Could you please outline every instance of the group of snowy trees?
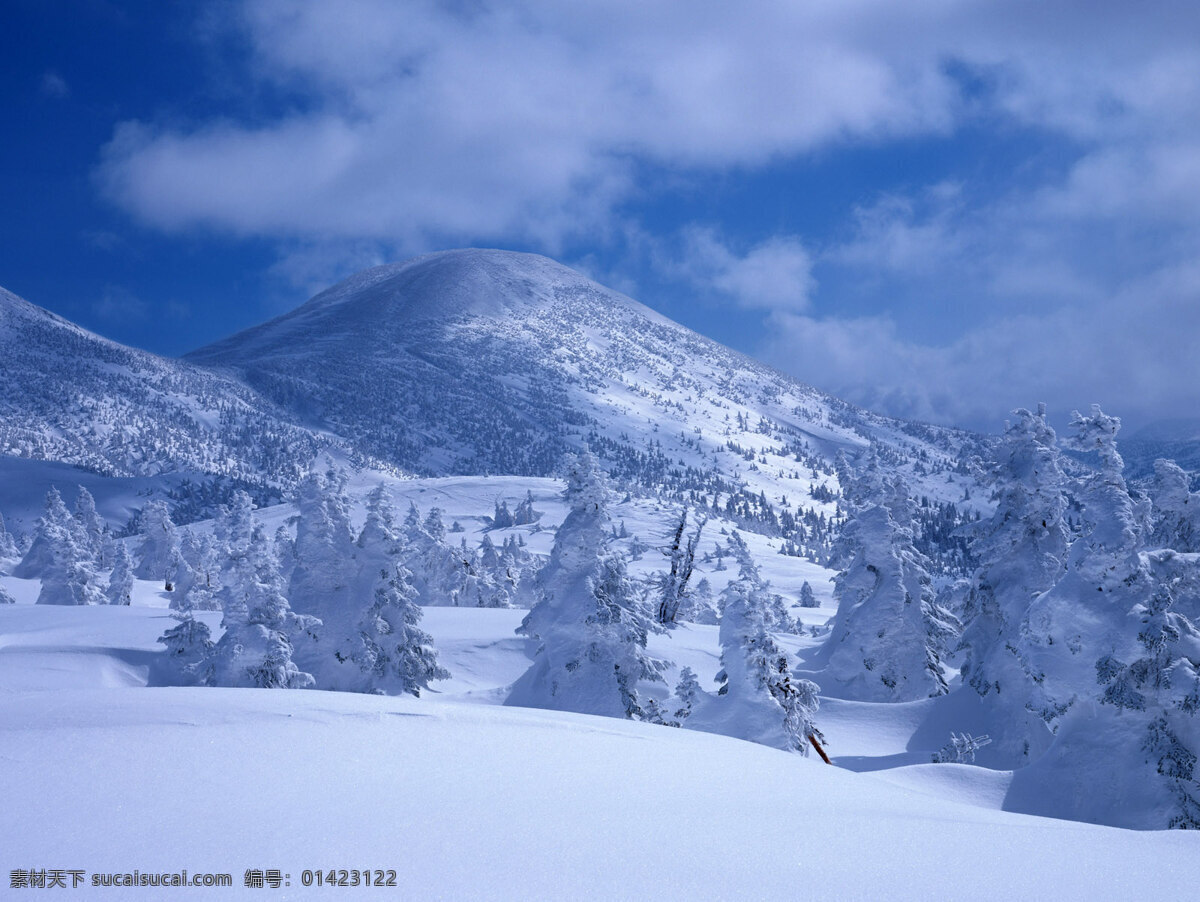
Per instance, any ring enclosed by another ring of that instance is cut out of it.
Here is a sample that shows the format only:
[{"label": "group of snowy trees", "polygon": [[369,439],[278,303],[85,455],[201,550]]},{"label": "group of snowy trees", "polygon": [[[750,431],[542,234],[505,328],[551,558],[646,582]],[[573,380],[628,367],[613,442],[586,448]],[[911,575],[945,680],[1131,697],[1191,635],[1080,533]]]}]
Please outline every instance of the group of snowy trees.
[{"label": "group of snowy trees", "polygon": [[[378,489],[369,497],[365,524],[357,535],[352,531],[343,480],[314,475],[303,481],[297,493],[299,512],[294,543],[284,534],[272,538],[254,516],[249,496],[238,492],[215,523],[213,541],[194,543],[192,553],[183,555],[190,589],[172,602],[180,622],[160,639],[167,647],[166,661],[156,677],[162,682],[203,685],[303,688],[311,686],[347,691],[419,694],[431,681],[449,676],[438,664],[431,638],[417,627],[421,616],[410,573],[404,566],[405,547],[385,490]],[[197,598],[214,600],[222,615],[223,636],[214,644],[209,629],[197,615]]]},{"label": "group of snowy trees", "polygon": [[[1089,415],[1075,414],[1065,446],[1095,463],[1074,478],[1042,408],[1017,411],[998,446],[992,468],[994,514],[975,528],[971,549],[980,566],[964,586],[963,627],[958,640],[963,688],[980,698],[979,720],[991,741],[978,754],[991,767],[1024,768],[1017,782],[1039,796],[1056,798],[1054,813],[1089,820],[1114,820],[1105,807],[1122,798],[1122,822],[1139,825],[1200,827],[1200,716],[1200,632],[1194,625],[1200,612],[1200,558],[1195,555],[1200,496],[1189,491],[1186,475],[1172,463],[1159,461],[1150,497],[1135,495],[1126,484],[1116,442],[1120,421],[1094,407]],[[848,495],[859,499],[843,535],[844,567],[836,582],[839,611],[829,643],[828,674],[846,696],[870,700],[901,700],[946,692],[942,663],[958,630],[954,619],[934,600],[927,575],[910,541],[902,487],[879,477],[870,463]],[[1060,789],[1077,785],[1084,774],[1108,790],[1095,794]]]},{"label": "group of snowy trees", "polygon": [[673,705],[664,705],[650,688],[663,684],[668,662],[653,658],[646,649],[650,631],[671,629],[684,606],[699,532],[685,539],[687,513],[680,518],[668,556],[672,569],[658,581],[656,597],[648,602],[634,589],[621,555],[613,550],[605,477],[587,451],[571,464],[564,496],[571,510],[559,529],[549,560],[536,578],[539,599],[518,630],[537,644],[533,664],[511,689],[507,704],[630,718],[728,733],[807,754],[808,745],[819,735],[812,719],[817,709],[817,685],[792,677],[787,656],[770,635],[788,615],[761,577],[744,543],[735,532],[731,538],[741,569],[722,596],[720,689],[714,695],[704,692],[691,668],[682,669]]},{"label": "group of snowy trees", "polygon": [[[30,545],[13,570],[13,575],[22,578],[37,578],[42,581],[37,603],[58,605],[129,604],[132,587],[131,562],[123,544],[116,542],[107,526],[98,514],[93,497],[85,488],[79,487],[73,512],[68,510],[59,492],[53,488],[47,493],[44,512],[37,522]],[[109,570],[107,581],[101,574]]]},{"label": "group of snowy trees", "polygon": [[[970,684],[995,708],[1012,708],[1002,689],[1015,696],[1041,723],[1002,718],[1009,732],[1001,750],[1012,759],[1019,751],[1027,761],[1045,746],[1044,758],[1033,762],[1035,772],[1049,776],[1081,767],[1098,774],[1131,808],[1162,812],[1168,825],[1200,828],[1200,776],[1195,767],[1200,745],[1200,633],[1194,625],[1200,612],[1200,563],[1188,550],[1197,508],[1173,464],[1160,462],[1153,496],[1135,498],[1126,484],[1116,442],[1120,421],[1095,407],[1088,416],[1075,413],[1066,447],[1096,458],[1096,467],[1077,480],[1066,479],[1043,407],[1009,428],[998,475],[1009,488],[980,542],[1001,563],[980,570],[978,611],[993,618],[1002,610],[1004,650],[982,630],[972,632],[980,652],[971,650]],[[1094,819],[1096,800],[1075,799],[1073,815]],[[1079,526],[1071,530],[1064,517],[1071,502],[1079,509]],[[997,566],[1009,567],[1009,579],[999,580]]]}]

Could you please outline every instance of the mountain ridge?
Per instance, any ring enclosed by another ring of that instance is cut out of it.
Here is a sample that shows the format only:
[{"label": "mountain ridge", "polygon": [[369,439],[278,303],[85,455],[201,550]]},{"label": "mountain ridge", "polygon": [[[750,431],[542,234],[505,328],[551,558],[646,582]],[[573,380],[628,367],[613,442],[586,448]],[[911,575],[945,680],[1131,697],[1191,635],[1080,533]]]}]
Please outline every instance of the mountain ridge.
[{"label": "mountain ridge", "polygon": [[[329,288],[288,313],[172,361],[110,342],[22,301],[23,320],[33,342],[0,330],[26,359],[0,376],[16,415],[0,429],[0,454],[64,461],[114,475],[146,475],[175,470],[240,480],[279,495],[332,446],[343,458],[419,475],[557,475],[566,455],[590,447],[619,488],[720,513],[755,531],[827,541],[839,516],[838,454],[852,458],[871,443],[930,505],[987,505],[970,458],[986,454],[987,439],[969,432],[885,418],[852,406],[668,319],[650,308],[543,256],[465,248],[365,270]],[[26,389],[37,373],[50,373],[50,394]],[[55,393],[76,399],[69,406],[53,400]]]},{"label": "mountain ridge", "polygon": [[0,287],[0,389],[0,454],[71,464],[106,476],[139,477],[175,472],[225,479],[268,495],[289,483],[320,450],[341,445],[335,438],[305,429],[245,384],[226,375],[111,341]]}]

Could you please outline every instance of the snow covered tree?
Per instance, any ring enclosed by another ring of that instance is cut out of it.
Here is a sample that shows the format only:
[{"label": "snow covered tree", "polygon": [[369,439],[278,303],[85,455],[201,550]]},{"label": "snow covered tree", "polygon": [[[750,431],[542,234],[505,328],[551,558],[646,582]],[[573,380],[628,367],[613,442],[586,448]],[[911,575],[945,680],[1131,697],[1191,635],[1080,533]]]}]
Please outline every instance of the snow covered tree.
[{"label": "snow covered tree", "polygon": [[497,594],[488,584],[477,551],[467,546],[464,537],[454,547],[446,542],[447,535],[440,508],[433,507],[423,521],[415,505],[411,505],[402,530],[405,550],[404,566],[411,572],[419,603],[424,606],[506,606],[506,591]]},{"label": "snow covered tree", "polygon": [[80,543],[78,536],[78,525],[69,512],[56,488],[51,488],[46,495],[44,512],[38,520],[34,530],[32,541],[22,559],[13,571],[14,576],[25,579],[42,577],[47,570],[55,565],[54,543],[59,542],[63,533],[69,535],[77,547]]},{"label": "snow covered tree", "polygon": [[422,525],[422,529],[436,543],[444,544],[446,537],[446,528],[445,528],[441,509],[437,507],[431,508]]},{"label": "snow covered tree", "polygon": [[215,540],[211,535],[190,530],[184,532],[180,544],[180,556],[173,580],[170,608],[177,611],[202,610],[220,610],[218,596],[221,584],[219,576],[221,565]]},{"label": "snow covered tree", "polygon": [[670,570],[660,576],[658,588],[660,597],[657,615],[657,622],[668,627],[674,625],[688,591],[688,585],[694,569],[695,555],[704,524],[703,519],[698,523],[694,533],[689,537],[685,537],[689,510],[685,507],[676,526],[668,553]]},{"label": "snow covered tree", "polygon": [[485,534],[480,544],[478,551],[478,558],[481,566],[494,571],[499,569],[502,563],[502,559],[499,551],[494,544],[489,536]]},{"label": "snow covered tree", "polygon": [[3,585],[0,585],[0,605],[14,604],[15,600]]},{"label": "snow covered tree", "polygon": [[819,607],[819,603],[816,598],[812,588],[809,582],[805,580],[801,587],[799,603],[802,608],[812,608]]},{"label": "snow covered tree", "polygon": [[1066,522],[1066,478],[1062,472],[1056,434],[1046,421],[1044,404],[1039,404],[1036,413],[1019,408],[997,447],[991,474],[996,510],[990,519],[977,531],[970,548],[980,563],[964,602],[965,624],[960,645],[965,651],[962,669],[964,682],[984,698],[992,744],[987,754],[989,763],[1004,767],[1022,766],[1044,751],[1051,739],[1043,721],[1028,710],[1035,684],[1025,655],[1024,623],[1034,598],[1054,585],[1065,569],[1069,537]]},{"label": "snow covered tree", "polygon": [[883,480],[875,466],[869,466],[864,479],[853,484],[848,494],[859,506],[843,529],[836,552],[837,559],[847,563],[834,582],[838,609],[832,629],[823,649],[829,679],[845,697],[866,701],[906,701],[944,694],[948,691],[941,661],[950,640],[958,634],[959,625],[955,617],[936,604],[927,560],[913,546],[912,507],[901,479]]},{"label": "snow covered tree", "polygon": [[[224,633],[213,652],[213,685],[267,688],[305,688],[313,684],[313,676],[299,670],[292,659],[295,641],[310,641],[321,622],[312,616],[293,614],[283,591],[283,582],[270,540],[260,525],[254,525],[247,544],[237,548],[222,589]],[[233,536],[242,533],[244,516],[249,514],[249,497],[239,492],[226,516],[226,528]]]},{"label": "snow covered tree", "polygon": [[215,682],[215,646],[211,639],[211,632],[205,623],[195,618],[191,610],[172,615],[178,619],[177,623],[156,640],[166,646],[163,656],[153,664],[152,681],[155,685],[208,686]]},{"label": "snow covered tree", "polygon": [[159,500],[152,500],[145,505],[141,513],[141,542],[136,553],[138,564],[134,572],[135,576],[141,579],[161,581],[165,586],[172,580],[179,558],[179,540],[167,504]]},{"label": "snow covered tree", "polygon": [[739,580],[750,573],[763,599],[763,610],[768,629],[778,632],[795,632],[798,624],[789,614],[782,595],[770,592],[770,582],[762,580],[752,554],[745,540],[736,530],[729,535],[728,545],[729,551],[739,564]]},{"label": "snow covered tree", "polygon": [[354,652],[345,643],[356,645],[361,602],[353,597],[353,584],[358,565],[355,561],[356,548],[349,515],[350,502],[345,492],[345,474],[325,474],[312,473],[298,484],[295,499],[299,510],[294,547],[294,566],[288,586],[287,598],[296,612],[317,617],[321,622],[315,641],[303,643],[295,650],[295,660],[298,667],[312,675],[319,689],[347,689],[344,661]]},{"label": "snow covered tree", "polygon": [[533,506],[534,502],[531,492],[527,492],[526,498],[519,503],[513,514],[514,526],[530,525],[534,524],[542,516],[542,512],[536,511]]},{"label": "snow covered tree", "polygon": [[715,731],[807,755],[811,737],[820,737],[813,720],[819,705],[817,685],[810,681],[793,678],[786,653],[780,648],[769,631],[772,600],[754,562],[748,557],[743,557],[738,577],[722,593],[720,633],[722,671],[716,675],[720,686],[716,698],[693,712],[687,722],[688,727]]},{"label": "snow covered tree", "polygon": [[647,620],[637,608],[636,597],[622,558],[609,550],[610,533],[605,479],[591,454],[585,451],[570,464],[564,498],[571,510],[559,529],[549,560],[538,576],[539,599],[517,631],[539,643],[533,664],[514,685],[506,704],[630,718],[643,717],[636,685],[643,680],[662,682],[662,664],[646,654]]},{"label": "snow covered tree", "polygon": [[1023,654],[1035,685],[1029,704],[1051,727],[1078,698],[1094,697],[1093,663],[1109,652],[1109,632],[1120,628],[1131,609],[1154,593],[1154,580],[1141,554],[1144,518],[1128,492],[1122,473],[1123,462],[1116,448],[1116,437],[1121,422],[1094,406],[1090,417],[1074,413],[1069,446],[1080,451],[1096,452],[1100,468],[1084,478],[1077,491],[1082,510],[1082,530],[1070,545],[1065,570],[1057,582],[1030,605],[1024,635]]},{"label": "snow covered tree", "polygon": [[73,515],[78,527],[78,533],[83,549],[100,568],[107,568],[111,562],[105,558],[114,551],[109,535],[109,530],[97,511],[94,498],[86,488],[79,486]]},{"label": "snow covered tree", "polygon": [[333,628],[335,619],[348,625],[354,618],[350,597],[354,566],[354,536],[349,517],[349,500],[345,493],[345,476],[332,473],[324,475],[313,473],[301,481],[296,490],[296,502],[299,510],[294,548],[295,564],[288,587],[288,598],[294,610],[319,617],[327,628]]},{"label": "snow covered tree", "polygon": [[500,500],[496,500],[494,513],[490,526],[495,529],[502,529],[514,526],[514,518],[507,505],[506,501]]},{"label": "snow covered tree", "polygon": [[16,542],[12,535],[7,531],[2,514],[0,514],[0,560],[16,558],[19,552]]},{"label": "snow covered tree", "polygon": [[109,604],[114,605],[130,605],[134,581],[133,572],[133,563],[124,542],[116,542],[115,560],[105,593]]},{"label": "snow covered tree", "polygon": [[401,692],[418,696],[432,681],[449,678],[449,672],[439,665],[431,637],[419,628],[422,612],[416,601],[416,594],[409,571],[401,564],[403,553],[400,536],[394,531],[391,512],[384,489],[380,487],[371,494],[368,503],[367,520],[357,542],[361,566],[361,583],[366,587],[367,607],[361,618],[359,633],[361,644],[352,657],[363,675],[364,690],[382,693]]},{"label": "snow covered tree", "polygon": [[[1091,622],[1103,631],[1103,642],[1081,646],[1076,658],[1088,653],[1089,647],[1108,651],[1093,661],[1091,684],[1071,681],[1077,697],[1056,716],[1057,733],[1049,750],[1030,767],[1018,772],[1013,787],[1025,797],[1052,799],[1054,815],[1142,829],[1184,828],[1200,830],[1200,773],[1195,766],[1200,749],[1200,630],[1175,609],[1170,585],[1162,584],[1116,623],[1097,617]],[[1100,785],[1105,792],[1089,791]]]},{"label": "snow covered tree", "polygon": [[41,570],[42,582],[37,604],[60,605],[80,605],[103,604],[106,600],[89,554],[81,542],[81,536],[78,530],[72,528],[73,521],[66,523],[49,520],[39,529],[39,537],[43,540],[51,561]]},{"label": "snow covered tree", "polygon": [[675,718],[681,722],[686,720],[703,691],[700,686],[695,672],[689,667],[685,666],[680,672],[678,681],[674,693],[679,705],[674,714]]},{"label": "snow covered tree", "polygon": [[1200,771],[1195,767],[1200,750],[1200,631],[1185,616],[1173,610],[1174,601],[1170,586],[1163,585],[1126,620],[1137,627],[1136,643],[1141,656],[1127,664],[1110,654],[1096,662],[1097,680],[1106,687],[1100,701],[1125,710],[1144,731],[1143,749],[1147,763],[1153,765],[1175,802],[1166,826],[1200,829]]},{"label": "snow covered tree", "polygon": [[714,625],[720,621],[715,598],[710,582],[707,578],[701,578],[692,590],[684,597],[677,620],[699,624]]},{"label": "snow covered tree", "polygon": [[1154,462],[1155,475],[1152,493],[1155,524],[1151,540],[1156,547],[1168,548],[1187,553],[1200,552],[1200,493],[1191,493],[1187,474],[1173,461],[1159,459]]}]

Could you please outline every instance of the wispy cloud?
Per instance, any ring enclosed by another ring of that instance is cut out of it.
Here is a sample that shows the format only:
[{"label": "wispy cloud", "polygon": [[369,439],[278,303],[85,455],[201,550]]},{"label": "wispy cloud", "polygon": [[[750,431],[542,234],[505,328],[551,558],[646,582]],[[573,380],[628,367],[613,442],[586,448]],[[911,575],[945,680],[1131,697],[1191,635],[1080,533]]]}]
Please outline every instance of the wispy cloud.
[{"label": "wispy cloud", "polygon": [[729,247],[713,228],[693,227],[684,231],[680,241],[681,249],[676,256],[668,250],[659,252],[662,265],[699,288],[729,298],[743,308],[779,312],[801,313],[808,308],[815,281],[812,274],[812,257],[799,239],[794,236],[776,236],[739,253]]},{"label": "wispy cloud", "polygon": [[143,320],[149,313],[151,309],[147,303],[126,289],[119,286],[111,285],[105,288],[101,297],[91,305],[92,314],[102,320],[113,323]]},{"label": "wispy cloud", "polygon": [[39,89],[42,96],[53,99],[64,99],[71,95],[70,87],[64,78],[57,72],[48,69],[41,77]]}]

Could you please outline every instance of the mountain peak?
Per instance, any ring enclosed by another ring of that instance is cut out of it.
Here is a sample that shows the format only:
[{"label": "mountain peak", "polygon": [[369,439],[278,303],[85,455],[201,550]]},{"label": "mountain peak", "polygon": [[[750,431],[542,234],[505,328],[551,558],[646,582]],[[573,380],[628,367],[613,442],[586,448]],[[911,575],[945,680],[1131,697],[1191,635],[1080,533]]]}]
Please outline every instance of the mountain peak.
[{"label": "mountain peak", "polygon": [[186,355],[201,362],[226,363],[230,351],[236,348],[238,358],[265,352],[284,352],[294,342],[308,341],[317,334],[327,339],[372,335],[382,327],[395,336],[398,328],[419,323],[447,322],[465,316],[491,318],[545,310],[566,296],[603,308],[622,307],[652,319],[659,319],[650,309],[595,282],[573,269],[541,255],[492,249],[469,248],[434,252],[401,262],[371,267],[347,278],[320,293],[289,313]]},{"label": "mountain peak", "polygon": [[388,304],[391,313],[402,313],[412,319],[440,318],[460,314],[489,314],[545,300],[549,289],[566,284],[591,282],[578,272],[541,255],[489,249],[468,248],[429,253],[403,262],[372,267],[348,278],[317,295],[300,310],[308,307],[325,309],[351,302],[360,305]]}]

